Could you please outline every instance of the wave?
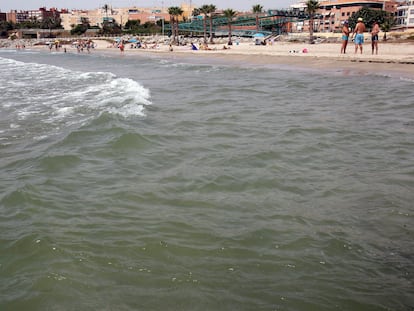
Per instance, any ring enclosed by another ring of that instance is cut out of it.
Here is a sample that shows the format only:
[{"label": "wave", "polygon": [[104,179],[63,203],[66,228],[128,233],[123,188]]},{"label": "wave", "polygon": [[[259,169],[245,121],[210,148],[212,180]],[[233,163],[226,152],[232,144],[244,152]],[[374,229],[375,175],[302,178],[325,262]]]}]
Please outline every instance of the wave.
[{"label": "wave", "polygon": [[118,115],[125,118],[132,117],[145,117],[145,106],[152,104],[150,100],[150,91],[136,81],[129,78],[119,77],[109,72],[80,72],[51,65],[19,61],[0,57],[0,73],[4,79],[0,89],[4,99],[0,105],[0,109],[8,118],[9,124],[14,124],[13,128],[9,127],[6,131],[24,128],[26,133],[31,132],[36,133],[33,137],[43,137],[47,133],[69,126],[82,125],[88,120],[97,118],[103,113]]},{"label": "wave", "polygon": [[414,83],[414,79],[413,78],[405,77],[400,77],[400,80],[406,82],[410,82]]}]

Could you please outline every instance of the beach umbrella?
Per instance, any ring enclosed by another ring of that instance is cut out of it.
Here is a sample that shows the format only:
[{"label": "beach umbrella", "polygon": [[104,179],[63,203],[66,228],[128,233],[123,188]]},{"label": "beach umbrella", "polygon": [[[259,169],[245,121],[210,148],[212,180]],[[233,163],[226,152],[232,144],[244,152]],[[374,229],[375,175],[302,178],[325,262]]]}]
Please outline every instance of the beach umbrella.
[{"label": "beach umbrella", "polygon": [[135,38],[132,38],[127,41],[130,43],[135,43],[139,41]]},{"label": "beach umbrella", "polygon": [[263,33],[257,33],[253,35],[253,39],[254,39],[256,45],[261,45],[264,40],[265,36]]}]

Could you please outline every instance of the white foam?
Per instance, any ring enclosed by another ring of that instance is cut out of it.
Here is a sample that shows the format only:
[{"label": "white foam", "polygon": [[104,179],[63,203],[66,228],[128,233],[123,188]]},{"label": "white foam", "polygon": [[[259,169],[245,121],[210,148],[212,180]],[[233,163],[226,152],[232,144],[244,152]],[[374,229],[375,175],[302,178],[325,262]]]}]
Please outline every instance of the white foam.
[{"label": "white foam", "polygon": [[401,82],[402,81],[409,82],[413,83],[414,81],[414,79],[412,78],[404,77],[400,77]]},{"label": "white foam", "polygon": [[126,118],[126,117],[135,116],[145,116],[144,110],[144,106],[142,105],[126,105],[121,108],[111,108],[106,111],[114,114],[118,114]]},{"label": "white foam", "polygon": [[7,100],[3,101],[0,105],[3,109],[7,109],[10,116],[10,126],[5,133],[20,128],[24,128],[25,132],[20,134],[27,135],[32,132],[37,139],[44,139],[51,134],[59,132],[66,127],[81,126],[89,120],[96,118],[103,113],[115,114],[126,118],[128,117],[145,116],[145,106],[151,104],[149,90],[132,79],[119,77],[109,72],[81,72],[45,64],[27,63],[0,57],[1,72],[5,74],[4,82],[0,87],[0,91]]},{"label": "white foam", "polygon": [[110,79],[116,78],[116,75],[112,73],[106,72],[85,72],[87,73],[82,73],[78,76],[82,79],[87,79],[104,77],[109,80]]}]

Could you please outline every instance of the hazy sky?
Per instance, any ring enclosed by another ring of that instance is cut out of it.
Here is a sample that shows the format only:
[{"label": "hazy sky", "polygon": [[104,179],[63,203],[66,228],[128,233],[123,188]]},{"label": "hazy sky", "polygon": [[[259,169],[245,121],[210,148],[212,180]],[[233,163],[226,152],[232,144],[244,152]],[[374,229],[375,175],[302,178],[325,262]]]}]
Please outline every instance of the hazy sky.
[{"label": "hazy sky", "polygon": [[[190,4],[190,0],[107,0],[109,1],[102,0],[0,0],[0,12],[8,12],[12,9],[21,10],[33,10],[42,7],[55,7],[59,9],[63,8],[74,9],[93,9],[101,7],[105,4],[111,5],[114,7],[126,7],[130,6],[147,7],[157,6],[162,7],[178,6],[182,3]],[[297,0],[257,0],[252,1],[246,0],[191,0],[192,5],[197,6],[201,6],[204,4],[214,4],[219,9],[223,9],[230,8],[235,10],[244,11],[251,10],[252,6],[258,4],[262,5],[264,9],[276,9],[287,8],[292,4],[298,2]]]}]

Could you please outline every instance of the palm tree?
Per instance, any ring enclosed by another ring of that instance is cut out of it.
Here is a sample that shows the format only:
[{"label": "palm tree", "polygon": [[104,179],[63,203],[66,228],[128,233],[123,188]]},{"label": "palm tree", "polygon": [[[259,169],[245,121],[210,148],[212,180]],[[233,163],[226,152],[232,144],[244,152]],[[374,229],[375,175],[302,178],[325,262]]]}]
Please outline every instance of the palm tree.
[{"label": "palm tree", "polygon": [[192,12],[192,16],[195,17],[201,14],[200,9],[198,8],[194,8]]},{"label": "palm tree", "polygon": [[175,42],[175,24],[174,11],[175,7],[169,7],[168,9],[168,13],[170,16],[170,20],[171,34],[173,37],[173,42]]},{"label": "palm tree", "polygon": [[198,17],[201,13],[199,8],[194,8],[191,14],[192,18],[191,16],[191,21],[194,21],[194,19],[198,20]]},{"label": "palm tree", "polygon": [[106,17],[108,17],[108,12],[109,8],[108,4],[105,4],[102,8],[105,12]]},{"label": "palm tree", "polygon": [[204,6],[200,7],[200,13],[204,15],[203,21],[204,37],[204,43],[207,43],[207,24],[206,26],[207,15],[209,14],[210,10],[210,6],[208,5],[202,5]]},{"label": "palm tree", "polygon": [[210,32],[210,43],[213,43],[213,14],[216,10],[217,9],[215,5],[211,4],[209,6],[209,16]]},{"label": "palm tree", "polygon": [[309,0],[305,3],[306,5],[306,11],[309,15],[309,27],[310,39],[309,39],[311,44],[314,43],[313,38],[314,18],[316,13],[319,8],[320,4],[317,0]]},{"label": "palm tree", "polygon": [[229,8],[223,11],[224,16],[226,17],[228,21],[229,33],[229,39],[228,44],[231,45],[232,45],[231,36],[232,38],[231,29],[231,24],[234,18],[237,14],[237,12]]},{"label": "palm tree", "polygon": [[392,27],[393,26],[394,26],[396,22],[395,18],[391,15],[390,16],[388,13],[383,22],[380,26],[381,29],[384,33],[383,40],[386,41],[387,39],[386,33],[389,32]]},{"label": "palm tree", "polygon": [[174,42],[177,42],[178,32],[178,21],[179,23],[178,17],[182,15],[183,14],[183,10],[179,7],[169,7],[168,10],[170,17],[171,28]]},{"label": "palm tree", "polygon": [[263,9],[263,7],[261,5],[257,4],[258,5],[253,5],[252,10],[254,14],[255,12],[256,16],[256,30],[259,31],[259,14],[262,13]]},{"label": "palm tree", "polygon": [[182,16],[183,12],[184,13],[183,9],[180,8],[182,7],[177,7],[176,12],[176,32],[177,38],[178,40],[179,30],[179,18],[177,17]]}]

